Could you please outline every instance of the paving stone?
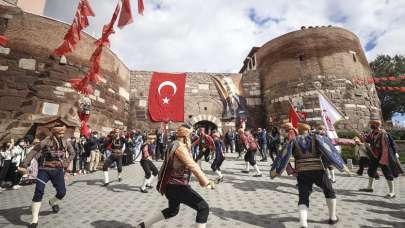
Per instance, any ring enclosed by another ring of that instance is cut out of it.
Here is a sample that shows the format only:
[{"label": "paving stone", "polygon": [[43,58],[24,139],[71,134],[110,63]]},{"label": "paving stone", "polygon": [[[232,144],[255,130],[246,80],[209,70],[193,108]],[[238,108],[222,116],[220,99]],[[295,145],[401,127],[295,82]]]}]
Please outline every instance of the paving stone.
[{"label": "paving stone", "polygon": [[[101,187],[103,175],[101,171],[92,174],[70,177],[67,183],[67,197],[60,203],[61,211],[57,214],[52,213],[47,201],[55,192],[50,183],[47,185],[40,214],[40,227],[59,228],[70,227],[94,227],[99,228],[132,227],[153,214],[167,207],[167,200],[153,189],[147,194],[140,193],[139,188],[143,179],[143,171],[139,164],[125,166],[123,173],[123,182],[116,182],[116,169],[109,170],[112,183],[107,187]],[[280,178],[272,180],[268,177],[269,169],[269,163],[259,163],[259,167],[265,175],[260,178],[252,177],[253,173],[248,175],[240,173],[244,166],[244,162],[229,158],[223,163],[223,172],[225,179],[215,190],[209,190],[198,187],[193,177],[192,184],[193,188],[205,198],[210,206],[210,213],[208,227],[260,227],[283,228],[298,227],[298,214],[297,210],[298,194],[295,177],[284,176]],[[334,186],[338,197],[337,212],[341,222],[333,227],[327,224],[328,212],[323,194],[316,186],[310,198],[309,227],[313,228],[336,227],[405,227],[405,197],[404,190],[403,177],[396,181],[397,198],[390,200],[383,197],[387,190],[386,182],[383,178],[375,183],[375,193],[364,193],[356,191],[367,185],[367,177],[351,177],[341,174],[337,174],[337,182]],[[30,207],[34,186],[30,185],[18,190],[8,190],[0,193],[0,226],[5,228],[24,227],[30,222],[31,216]],[[194,227],[196,212],[182,204],[179,213],[175,218],[156,224],[154,228]],[[210,179],[215,179],[215,175],[210,169],[208,163],[203,162],[203,168]],[[162,162],[154,162],[159,167]]]}]

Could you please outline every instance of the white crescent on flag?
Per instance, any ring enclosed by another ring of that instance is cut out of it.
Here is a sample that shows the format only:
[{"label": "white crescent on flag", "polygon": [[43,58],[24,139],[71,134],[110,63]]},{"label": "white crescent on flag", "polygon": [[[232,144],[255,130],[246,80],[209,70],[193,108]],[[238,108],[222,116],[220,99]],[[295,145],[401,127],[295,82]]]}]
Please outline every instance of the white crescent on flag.
[{"label": "white crescent on flag", "polygon": [[173,94],[174,95],[175,95],[177,91],[177,87],[176,84],[171,81],[165,81],[161,83],[158,88],[158,92],[159,96],[161,93],[161,89],[166,86],[168,86],[172,87],[174,91]]}]

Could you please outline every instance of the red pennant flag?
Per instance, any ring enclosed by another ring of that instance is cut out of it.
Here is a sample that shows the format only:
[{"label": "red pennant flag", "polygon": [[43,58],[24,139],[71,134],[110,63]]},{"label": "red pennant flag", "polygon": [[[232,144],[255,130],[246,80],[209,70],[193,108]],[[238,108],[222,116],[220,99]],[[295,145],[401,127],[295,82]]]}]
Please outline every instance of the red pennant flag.
[{"label": "red pennant flag", "polygon": [[88,94],[92,94],[94,92],[92,87],[88,83],[88,79],[89,78],[85,77],[82,79],[72,79],[68,81],[71,83],[72,88],[74,88],[77,92],[88,95]]},{"label": "red pennant flag", "polygon": [[88,16],[93,16],[94,18],[95,14],[90,5],[88,1],[86,0],[81,0],[81,6],[80,8],[81,14],[87,17]]},{"label": "red pennant flag", "polygon": [[76,11],[75,18],[72,24],[64,38],[64,42],[57,48],[55,49],[53,54],[57,56],[61,56],[73,51],[77,43],[80,39],[80,34],[81,30],[89,26],[88,16],[95,16],[95,15],[89,4],[87,0],[80,0]]},{"label": "red pennant flag", "polygon": [[64,42],[56,49],[55,49],[53,54],[57,56],[61,56],[72,51],[72,47],[69,42],[70,41],[64,40]]},{"label": "red pennant flag", "polygon": [[88,125],[86,121],[82,121],[81,123],[81,127],[80,129],[81,135],[82,135],[87,138],[91,137],[90,136],[90,131]]},{"label": "red pennant flag", "polygon": [[105,46],[109,46],[110,42],[109,41],[109,36],[115,32],[113,28],[116,21],[118,17],[118,15],[120,11],[120,6],[118,3],[117,5],[114,12],[110,22],[107,24],[103,26],[102,36],[100,39],[96,41],[96,45],[98,46],[102,45]]},{"label": "red pennant flag", "polygon": [[184,102],[185,84],[186,74],[184,73],[179,74],[161,73],[154,72],[152,75],[152,78],[149,89],[148,108],[149,114],[152,121],[157,122],[167,122],[171,121],[176,122],[184,122]]},{"label": "red pennant flag", "polygon": [[138,13],[141,15],[143,15],[144,9],[144,5],[143,0],[138,0]]},{"label": "red pennant flag", "polygon": [[7,44],[8,40],[5,36],[1,35],[0,36],[0,44],[1,46],[5,46]]},{"label": "red pennant flag", "polygon": [[399,91],[404,92],[405,92],[405,87],[401,87]]},{"label": "red pennant flag", "polygon": [[296,128],[298,123],[300,122],[304,122],[306,121],[307,113],[303,112],[297,112],[293,106],[291,104],[290,107],[288,111],[289,120],[293,126],[295,128]]},{"label": "red pennant flag", "polygon": [[133,19],[130,4],[130,0],[122,0],[122,7],[120,16],[118,24],[118,27],[121,29],[125,27],[127,25],[133,23]]}]

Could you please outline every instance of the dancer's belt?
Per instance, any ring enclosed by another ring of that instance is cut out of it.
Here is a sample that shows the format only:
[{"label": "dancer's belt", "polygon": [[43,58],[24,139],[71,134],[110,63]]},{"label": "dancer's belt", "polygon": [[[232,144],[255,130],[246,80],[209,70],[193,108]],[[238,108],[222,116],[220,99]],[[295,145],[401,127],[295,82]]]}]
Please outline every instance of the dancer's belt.
[{"label": "dancer's belt", "polygon": [[46,161],[43,163],[43,167],[54,168],[63,168],[63,162],[61,161]]}]

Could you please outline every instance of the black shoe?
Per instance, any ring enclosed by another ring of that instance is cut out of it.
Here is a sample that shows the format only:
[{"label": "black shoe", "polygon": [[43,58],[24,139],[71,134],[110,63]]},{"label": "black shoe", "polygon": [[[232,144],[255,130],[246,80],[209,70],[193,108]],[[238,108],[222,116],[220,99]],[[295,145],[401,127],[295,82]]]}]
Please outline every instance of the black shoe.
[{"label": "black shoe", "polygon": [[36,228],[38,224],[39,223],[32,223],[27,226],[29,228]]},{"label": "black shoe", "polygon": [[396,197],[396,194],[391,195],[393,194],[387,194],[384,198],[388,199],[392,199]]},{"label": "black shoe", "polygon": [[146,185],[146,188],[151,189],[153,189],[153,186],[151,185]]},{"label": "black shoe", "polygon": [[260,174],[255,174],[254,177],[262,177],[262,176],[261,172]]},{"label": "black shoe", "polygon": [[375,176],[375,180],[379,180],[381,178],[379,176]]},{"label": "black shoe", "polygon": [[143,193],[147,193],[149,192],[145,189],[140,188],[140,191]]},{"label": "black shoe", "polygon": [[337,224],[339,221],[339,217],[336,216],[336,218],[338,219],[334,220],[329,219],[328,224],[331,225]]},{"label": "black shoe", "polygon": [[359,189],[359,191],[364,192],[373,192],[373,189],[363,188],[365,189]]},{"label": "black shoe", "polygon": [[145,225],[143,221],[142,223],[138,224],[137,228],[145,228]]},{"label": "black shoe", "polygon": [[54,213],[58,213],[60,209],[58,204],[54,204],[53,206],[49,200],[49,204],[52,208],[52,210]]},{"label": "black shoe", "polygon": [[118,178],[118,182],[121,182],[122,180],[122,178]]},{"label": "black shoe", "polygon": [[240,172],[245,173],[249,173],[249,171],[243,170]]},{"label": "black shoe", "polygon": [[260,162],[267,162],[267,159],[261,159]]},{"label": "black shoe", "polygon": [[215,184],[218,184],[222,182],[223,182],[223,177],[219,177],[221,178],[217,178],[215,182],[217,183]]},{"label": "black shoe", "polygon": [[110,184],[108,183],[104,183],[103,186],[106,187]]}]

